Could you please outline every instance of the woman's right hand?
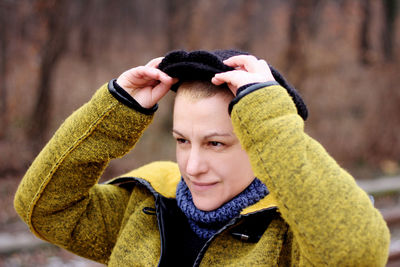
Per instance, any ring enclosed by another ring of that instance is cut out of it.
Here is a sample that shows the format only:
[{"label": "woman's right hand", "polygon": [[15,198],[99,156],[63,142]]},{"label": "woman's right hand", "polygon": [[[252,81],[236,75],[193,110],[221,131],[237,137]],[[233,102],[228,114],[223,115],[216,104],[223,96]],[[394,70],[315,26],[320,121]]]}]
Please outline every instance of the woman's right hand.
[{"label": "woman's right hand", "polygon": [[163,57],[159,57],[152,60],[145,65],[133,68],[126,71],[119,76],[116,83],[126,91],[144,108],[151,108],[167,93],[172,85],[178,81],[177,79],[169,76],[157,68],[158,64],[162,61]]}]

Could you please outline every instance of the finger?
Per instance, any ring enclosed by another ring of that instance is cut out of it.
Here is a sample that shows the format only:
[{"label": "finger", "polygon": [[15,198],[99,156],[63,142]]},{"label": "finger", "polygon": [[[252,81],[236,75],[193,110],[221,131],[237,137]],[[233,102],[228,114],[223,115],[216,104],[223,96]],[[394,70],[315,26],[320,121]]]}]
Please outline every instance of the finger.
[{"label": "finger", "polygon": [[170,89],[171,85],[170,84],[160,83],[154,87],[152,91],[152,98],[156,103],[163,97],[167,94]]},{"label": "finger", "polygon": [[262,60],[258,60],[258,65],[261,67],[265,69],[269,69],[269,65],[268,64],[265,60],[261,59]]},{"label": "finger", "polygon": [[222,84],[226,82],[224,80],[214,76],[211,80],[211,81],[214,85],[218,85],[217,86]]},{"label": "finger", "polygon": [[158,80],[165,84],[170,85],[174,84],[177,80],[176,78],[173,78],[166,74],[160,70],[156,69],[158,74]]},{"label": "finger", "polygon": [[177,82],[177,79],[171,77],[162,71],[156,68],[150,68],[149,71],[151,75],[152,78],[158,80],[163,83],[165,83],[171,85]]},{"label": "finger", "polygon": [[259,60],[259,65],[261,69],[262,67],[264,71],[263,75],[265,75],[265,77],[266,77],[268,81],[275,81],[275,77],[273,75],[271,71],[271,69],[268,63],[264,60]]},{"label": "finger", "polygon": [[216,74],[212,79],[211,82],[216,85],[220,85],[224,83],[226,83],[229,85],[227,86],[232,85],[237,88],[246,83],[248,79],[246,77],[249,73],[245,71],[236,70],[230,71]]},{"label": "finger", "polygon": [[138,67],[137,72],[136,70],[135,75],[138,79],[139,78],[146,80],[157,80],[163,83],[169,84],[173,84],[175,80],[160,70],[152,67],[148,67],[147,66],[143,67]]},{"label": "finger", "polygon": [[151,80],[145,85],[152,87],[154,87],[158,85],[159,83],[160,85],[160,81],[156,80]]},{"label": "finger", "polygon": [[211,80],[212,83],[216,85],[220,85],[224,83],[232,83],[235,78],[237,74],[236,73],[241,71],[233,70],[235,71],[231,71],[220,73],[215,74],[213,78]]},{"label": "finger", "polygon": [[212,83],[216,85],[220,85],[224,83],[227,83],[231,81],[230,77],[231,77],[230,73],[234,72],[232,71],[227,71],[229,72],[219,73],[215,74],[213,78],[211,80]]},{"label": "finger", "polygon": [[259,71],[257,58],[251,55],[238,55],[240,56],[235,56],[228,59],[223,62],[225,64],[234,68],[239,69],[243,69],[249,72],[257,72]]},{"label": "finger", "polygon": [[233,94],[236,95],[237,89],[241,86],[244,81],[244,79],[242,79],[243,74],[247,75],[249,73],[245,71],[235,70],[231,71],[217,74],[212,78],[211,82],[217,86],[226,83]]},{"label": "finger", "polygon": [[263,73],[251,73],[246,71],[235,70],[222,73],[217,74],[213,77],[216,79],[212,80],[213,83],[221,84],[225,81],[228,85],[232,85],[238,87],[242,86],[246,84],[261,82],[265,82],[269,80],[273,80],[268,77]]},{"label": "finger", "polygon": [[149,61],[145,66],[150,67],[154,67],[154,68],[158,67],[159,63],[163,60],[164,57],[158,57],[156,58],[155,58]]}]

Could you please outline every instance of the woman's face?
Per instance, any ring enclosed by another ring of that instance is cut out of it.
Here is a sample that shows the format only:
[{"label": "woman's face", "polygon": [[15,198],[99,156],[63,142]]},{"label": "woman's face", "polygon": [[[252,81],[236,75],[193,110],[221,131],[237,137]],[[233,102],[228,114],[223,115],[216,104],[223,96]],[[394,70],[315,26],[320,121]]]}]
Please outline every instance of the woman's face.
[{"label": "woman's face", "polygon": [[230,100],[222,94],[218,94],[214,96],[195,100],[185,95],[179,95],[179,92],[175,100],[173,123],[173,135],[176,140],[176,156],[180,171],[192,195],[195,206],[200,210],[209,211],[214,210],[230,200],[241,192],[253,181],[254,177],[248,157],[245,151],[242,149],[238,139],[234,133],[230,118],[228,112],[228,105]]}]

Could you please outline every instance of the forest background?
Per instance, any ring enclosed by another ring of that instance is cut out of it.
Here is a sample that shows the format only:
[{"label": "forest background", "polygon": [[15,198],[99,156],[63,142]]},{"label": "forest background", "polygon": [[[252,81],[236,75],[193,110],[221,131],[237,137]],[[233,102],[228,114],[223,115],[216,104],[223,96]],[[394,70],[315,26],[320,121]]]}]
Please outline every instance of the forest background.
[{"label": "forest background", "polygon": [[[371,178],[383,172],[397,172],[400,159],[400,71],[398,1],[347,0],[293,0],[282,1],[243,0],[217,1],[170,0],[136,1],[112,0],[0,0],[0,31],[0,177],[11,175],[20,178],[38,152],[66,117],[90,98],[97,88],[125,70],[176,49],[186,50],[232,48],[248,51],[266,60],[280,70],[302,95],[308,106],[310,115],[306,125],[306,132],[323,144],[330,154],[359,179]],[[173,93],[161,103],[154,123],[134,151],[126,157],[111,164],[106,175],[110,177],[152,160],[163,159],[174,159],[174,142],[171,136],[171,105],[173,97]]]},{"label": "forest background", "polygon": [[[208,50],[232,48],[243,50],[265,59],[279,70],[298,89],[308,106],[310,114],[305,127],[306,132],[320,142],[335,159],[360,181],[399,173],[400,155],[400,37],[399,0],[200,0],[0,0],[0,199],[3,207],[0,213],[0,230],[10,230],[9,224],[18,220],[11,204],[16,186],[36,155],[67,116],[88,100],[101,85],[116,77],[125,70],[177,49],[194,50],[203,49]],[[174,94],[170,93],[161,103],[153,123],[133,151],[123,158],[113,161],[107,169],[103,181],[153,160],[175,160],[174,141],[171,135],[171,111]]]}]

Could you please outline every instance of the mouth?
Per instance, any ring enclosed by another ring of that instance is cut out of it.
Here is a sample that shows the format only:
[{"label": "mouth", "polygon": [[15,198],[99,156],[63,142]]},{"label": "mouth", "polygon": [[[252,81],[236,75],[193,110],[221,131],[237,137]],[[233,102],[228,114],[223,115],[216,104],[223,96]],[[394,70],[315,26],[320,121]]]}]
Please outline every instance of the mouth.
[{"label": "mouth", "polygon": [[211,189],[219,182],[198,182],[190,181],[191,185],[191,189],[195,191],[196,192],[203,192]]}]

